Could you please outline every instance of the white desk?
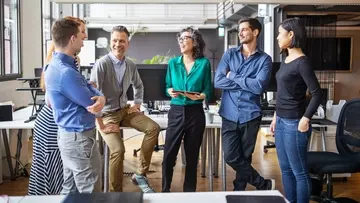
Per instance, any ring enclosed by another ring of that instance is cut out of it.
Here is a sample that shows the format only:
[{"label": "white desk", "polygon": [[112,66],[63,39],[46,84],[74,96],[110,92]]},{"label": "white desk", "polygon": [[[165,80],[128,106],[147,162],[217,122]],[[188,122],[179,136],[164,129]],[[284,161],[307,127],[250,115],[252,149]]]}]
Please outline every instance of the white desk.
[{"label": "white desk", "polygon": [[17,111],[13,112],[13,121],[4,121],[0,122],[0,129],[33,129],[34,127],[35,121],[31,121],[27,123],[24,122],[31,116],[32,109],[32,105]]},{"label": "white desk", "polygon": [[[0,122],[0,128],[2,131],[3,138],[5,149],[9,170],[11,180],[14,180],[16,178],[16,174],[19,166],[20,153],[22,146],[22,130],[25,129],[33,129],[34,127],[35,121],[31,121],[27,123],[24,122],[29,119],[29,117],[32,113],[32,106],[29,106],[25,108],[14,112],[13,115],[13,121],[6,121]],[[18,129],[17,138],[17,145],[15,157],[16,161],[15,164],[15,168],[13,168],[12,160],[11,159],[11,155],[8,138],[7,131],[7,129]]]},{"label": "white desk", "polygon": [[[284,197],[279,191],[276,190],[272,191],[253,191],[231,192],[207,192],[185,193],[161,193],[143,194],[143,203],[189,203],[195,202],[218,203],[226,203],[226,195],[241,195],[264,196],[279,196]],[[14,196],[9,198],[9,203],[37,203],[42,202],[61,203],[65,198],[65,196]],[[4,197],[3,199],[0,199],[0,203],[5,201]],[[284,201],[288,202],[287,200]]]}]

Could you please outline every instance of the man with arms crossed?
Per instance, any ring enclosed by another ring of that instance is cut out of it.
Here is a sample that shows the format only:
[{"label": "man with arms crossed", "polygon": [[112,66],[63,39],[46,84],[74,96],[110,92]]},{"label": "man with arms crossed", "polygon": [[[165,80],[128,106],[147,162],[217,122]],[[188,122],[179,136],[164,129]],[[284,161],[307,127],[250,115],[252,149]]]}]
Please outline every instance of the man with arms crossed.
[{"label": "man with arms crossed", "polygon": [[218,66],[215,76],[215,88],[223,89],[221,105],[219,112],[222,118],[222,134],[224,155],[226,163],[232,167],[236,172],[236,178],[233,182],[235,191],[245,190],[247,183],[251,184],[259,190],[269,190],[275,188],[275,182],[270,179],[265,179],[251,166],[252,158],[252,154],[254,150],[262,116],[261,114],[260,97],[264,89],[268,84],[270,77],[272,65],[271,57],[257,47],[257,38],[261,31],[262,27],[260,23],[257,19],[252,18],[239,20],[239,38],[241,43],[240,47],[228,49],[224,54]]},{"label": "man with arms crossed", "polygon": [[[100,112],[105,103],[105,98],[99,91],[92,87],[78,71],[75,62],[74,54],[80,52],[84,38],[87,36],[80,32],[80,24],[72,20],[66,19],[60,19],[53,24],[52,31],[53,40],[55,47],[55,51],[53,57],[45,71],[46,99],[53,111],[55,121],[59,127],[58,132],[58,143],[63,163],[64,175],[64,181],[61,193],[65,194],[78,192],[83,193],[89,193],[95,191],[100,191],[98,176],[101,167],[100,156],[96,143],[95,136],[95,113]],[[113,125],[108,128],[102,128],[106,131],[116,131]]]},{"label": "man with arms crossed", "polygon": [[[129,46],[129,33],[126,27],[122,26],[117,26],[112,29],[111,36],[111,52],[99,59],[92,71],[90,80],[96,83],[99,90],[104,94],[107,99],[103,112],[103,119],[105,124],[113,124],[131,127],[145,134],[141,147],[138,168],[136,172],[132,177],[132,182],[140,187],[144,193],[155,192],[149,185],[146,176],[150,163],[154,147],[157,142],[158,136],[160,129],[159,125],[149,118],[144,115],[140,112],[140,106],[143,101],[143,97],[144,87],[135,64],[129,59],[124,56]],[[110,149],[110,165],[109,169],[110,191],[122,192],[123,164],[125,149],[123,140],[119,133],[106,133],[101,130],[101,135]],[[131,83],[134,89],[134,106],[127,105],[127,97],[126,93]]]}]

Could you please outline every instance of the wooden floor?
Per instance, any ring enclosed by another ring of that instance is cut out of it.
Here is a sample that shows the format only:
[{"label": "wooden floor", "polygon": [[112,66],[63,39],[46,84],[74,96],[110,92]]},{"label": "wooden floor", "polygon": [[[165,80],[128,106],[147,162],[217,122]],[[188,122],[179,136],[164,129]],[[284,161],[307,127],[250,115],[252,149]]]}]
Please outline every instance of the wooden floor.
[{"label": "wooden floor", "polygon": [[[281,175],[278,163],[275,149],[270,149],[268,153],[264,154],[262,148],[267,139],[271,139],[271,137],[267,137],[263,135],[259,134],[255,151],[253,155],[253,165],[264,178],[273,178],[276,182],[276,189],[283,193],[283,188],[281,182]],[[350,197],[360,202],[360,195],[359,191],[360,187],[360,174],[353,174],[347,181],[339,180],[334,180],[334,195],[339,197],[341,196]],[[125,132],[125,145],[127,150],[126,153],[124,165],[126,172],[131,172],[135,170],[137,162],[137,158],[133,157],[133,149],[138,148],[142,140],[142,136],[137,136],[127,139],[136,132]],[[4,183],[0,185],[0,194],[6,194],[10,196],[25,195],[27,194],[28,178],[24,177],[20,177],[15,182],[5,178]],[[163,154],[160,150],[159,152],[154,152],[150,169],[152,172],[148,174],[149,182],[156,191],[161,191],[161,167]],[[181,163],[181,158],[179,155],[174,174],[171,191],[174,192],[182,192],[182,188],[184,177],[184,170]],[[208,191],[208,179],[200,177],[200,166],[198,169],[198,178],[197,191]],[[124,177],[124,192],[139,191],[139,189],[131,183],[129,177]],[[235,174],[231,168],[227,166],[227,190],[232,190],[233,188],[232,182]],[[222,187],[221,178],[214,178],[214,191],[221,191]],[[246,190],[255,190],[254,186],[248,186]],[[161,135],[159,138],[160,145],[163,141]],[[219,168],[220,175],[221,177],[221,171]]]}]

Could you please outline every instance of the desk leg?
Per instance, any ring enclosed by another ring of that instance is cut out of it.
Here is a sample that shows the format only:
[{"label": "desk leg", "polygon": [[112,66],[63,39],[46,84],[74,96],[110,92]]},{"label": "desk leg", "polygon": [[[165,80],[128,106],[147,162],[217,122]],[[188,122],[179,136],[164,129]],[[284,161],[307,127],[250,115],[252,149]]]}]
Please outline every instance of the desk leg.
[{"label": "desk leg", "polygon": [[211,155],[212,161],[212,167],[213,171],[212,175],[213,177],[216,172],[216,145],[215,130],[213,127],[211,130],[210,128],[210,135],[212,138],[212,157]]},{"label": "desk leg", "polygon": [[106,143],[104,141],[104,182],[103,180],[104,184],[104,192],[108,192],[109,190],[108,191],[109,183],[109,176],[108,178],[109,174],[109,149]]},{"label": "desk leg", "polygon": [[33,105],[31,117],[32,116],[34,115],[34,110],[36,113],[37,108],[36,110],[36,92],[38,91],[34,90],[36,91],[32,90],[31,93],[33,101]]},{"label": "desk leg", "polygon": [[207,129],[205,129],[203,136],[203,138],[201,146],[201,177],[203,178],[207,176],[205,174],[206,170],[206,155],[207,139]]},{"label": "desk leg", "polygon": [[9,143],[7,135],[6,129],[2,129],[3,140],[4,142],[5,149],[7,161],[8,163],[9,171],[11,179],[11,180],[15,180],[14,172],[12,162],[10,150]]},{"label": "desk leg", "polygon": [[102,156],[104,153],[104,143],[103,145],[104,142],[102,136],[101,136],[99,131],[97,129],[96,133],[98,138],[99,147],[99,151]]},{"label": "desk leg", "polygon": [[326,147],[325,132],[325,127],[321,127],[320,130],[322,142],[322,145],[323,151],[326,151]]},{"label": "desk leg", "polygon": [[208,130],[207,136],[208,142],[208,160],[209,176],[209,191],[213,191],[213,160],[212,156],[213,152],[213,136],[211,134],[211,130]]},{"label": "desk leg", "polygon": [[[226,164],[224,156],[224,150],[221,150],[222,158],[222,190],[225,191],[227,190],[226,185]],[[222,142],[222,135],[221,137],[221,144]]]},{"label": "desk leg", "polygon": [[214,174],[215,178],[218,178],[219,176],[219,158],[220,142],[220,129],[216,128],[212,129],[214,130],[214,135],[216,140],[215,141],[215,158],[214,163],[215,161],[214,166],[215,164]]},{"label": "desk leg", "polygon": [[310,139],[308,147],[308,151],[312,151],[312,149],[314,137],[313,133],[310,137]]},{"label": "desk leg", "polygon": [[15,157],[16,162],[15,163],[14,175],[16,176],[16,174],[18,171],[20,161],[20,157],[22,146],[22,129],[20,129],[18,130],[17,139],[18,139],[17,142],[17,147]]}]

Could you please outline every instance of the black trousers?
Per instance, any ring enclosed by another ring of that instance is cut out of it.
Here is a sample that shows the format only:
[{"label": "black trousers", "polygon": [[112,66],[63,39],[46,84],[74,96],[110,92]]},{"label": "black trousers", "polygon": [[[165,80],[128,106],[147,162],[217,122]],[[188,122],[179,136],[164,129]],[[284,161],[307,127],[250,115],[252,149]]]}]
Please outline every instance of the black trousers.
[{"label": "black trousers", "polygon": [[247,183],[248,183],[254,186],[258,189],[266,189],[266,183],[263,178],[259,174],[251,165],[252,160],[252,156],[255,147],[257,136],[261,121],[261,116],[257,118],[242,124],[236,123],[223,118],[222,121],[222,136],[223,144],[224,156],[226,163],[232,167],[236,172],[236,178],[233,182],[235,191],[241,191],[245,190]]},{"label": "black trousers", "polygon": [[183,192],[196,192],[197,176],[197,166],[199,157],[199,153],[205,127],[205,117],[202,105],[195,105],[183,106],[171,105],[168,115],[168,127],[166,131],[166,135],[162,168],[162,192],[170,192],[171,185],[173,174],[173,169],[176,163],[177,157],[182,140],[184,141],[184,146],[186,161],[185,178],[183,186]]}]

